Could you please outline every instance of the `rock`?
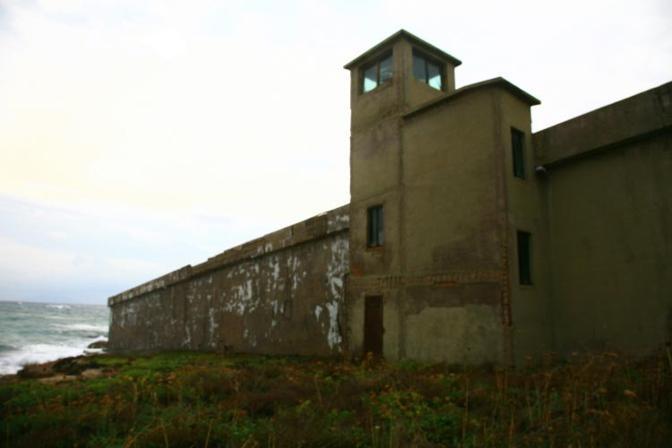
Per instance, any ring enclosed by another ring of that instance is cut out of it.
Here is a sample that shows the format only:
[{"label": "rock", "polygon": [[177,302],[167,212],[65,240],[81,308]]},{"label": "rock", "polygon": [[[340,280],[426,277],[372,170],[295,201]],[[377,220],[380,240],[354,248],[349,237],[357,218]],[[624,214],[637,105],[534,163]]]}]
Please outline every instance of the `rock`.
[{"label": "rock", "polygon": [[80,375],[82,379],[92,379],[97,378],[104,375],[103,369],[95,368],[93,369],[87,369],[83,371]]},{"label": "rock", "polygon": [[22,369],[17,372],[17,376],[23,379],[29,379],[50,377],[54,374],[53,369],[55,362],[46,362],[48,363],[36,364],[26,364]]},{"label": "rock", "polygon": [[90,344],[89,344],[87,348],[92,349],[106,349],[108,346],[108,341],[104,340],[100,340],[102,341],[97,341]]},{"label": "rock", "polygon": [[99,367],[97,362],[89,357],[84,356],[64,358],[55,362],[53,366],[53,371],[69,375],[77,375],[85,370]]},{"label": "rock", "polygon": [[77,376],[71,375],[66,375],[58,374],[60,375],[49,376],[51,377],[41,378],[37,380],[37,381],[43,384],[56,384],[69,381],[73,381],[73,380],[77,379]]}]

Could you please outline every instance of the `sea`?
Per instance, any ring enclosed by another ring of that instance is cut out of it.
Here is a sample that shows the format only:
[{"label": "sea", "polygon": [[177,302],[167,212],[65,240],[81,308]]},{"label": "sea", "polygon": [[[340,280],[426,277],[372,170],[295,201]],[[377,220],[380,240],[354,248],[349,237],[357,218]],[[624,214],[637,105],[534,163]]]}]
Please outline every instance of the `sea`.
[{"label": "sea", "polygon": [[109,311],[105,305],[63,304],[0,301],[0,375],[17,373],[25,364],[53,361],[60,358],[80,355],[86,352],[100,352],[100,349],[87,349],[88,344],[107,339],[109,324]]}]

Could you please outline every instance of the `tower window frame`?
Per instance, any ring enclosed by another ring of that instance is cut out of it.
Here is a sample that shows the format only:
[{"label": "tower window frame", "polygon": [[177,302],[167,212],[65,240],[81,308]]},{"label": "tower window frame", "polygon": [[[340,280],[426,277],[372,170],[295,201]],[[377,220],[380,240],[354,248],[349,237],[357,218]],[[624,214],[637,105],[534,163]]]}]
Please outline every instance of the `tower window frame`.
[{"label": "tower window frame", "polygon": [[532,276],[532,264],[533,260],[532,245],[532,236],[530,232],[519,230],[516,233],[516,235],[519,285],[533,285]]},{"label": "tower window frame", "polygon": [[414,78],[422,82],[430,87],[440,91],[444,91],[445,69],[445,64],[435,59],[416,49],[413,49],[412,68]]},{"label": "tower window frame", "polygon": [[368,93],[377,89],[384,84],[392,80],[394,73],[394,68],[393,53],[391,50],[384,53],[374,61],[368,64],[362,66],[361,72],[360,91],[363,94]]},{"label": "tower window frame", "polygon": [[383,204],[372,206],[367,209],[367,247],[371,248],[374,247],[381,247],[384,243],[384,213]]},{"label": "tower window frame", "polygon": [[525,133],[518,129],[511,127],[511,146],[512,160],[513,176],[522,179],[526,179],[525,154]]}]

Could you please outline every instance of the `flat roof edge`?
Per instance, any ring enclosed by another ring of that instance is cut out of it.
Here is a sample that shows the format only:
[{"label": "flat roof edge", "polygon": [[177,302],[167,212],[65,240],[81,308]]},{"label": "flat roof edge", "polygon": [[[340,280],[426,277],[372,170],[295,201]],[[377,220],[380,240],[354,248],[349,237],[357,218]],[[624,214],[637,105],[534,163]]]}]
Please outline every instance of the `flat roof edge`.
[{"label": "flat roof edge", "polygon": [[557,165],[566,161],[576,160],[590,153],[616,147],[668,132],[672,127],[672,80],[663,84],[597,108],[533,133],[535,157],[538,162],[545,166]]},{"label": "flat roof edge", "polygon": [[461,87],[453,92],[423,104],[404,114],[404,118],[411,118],[427,110],[429,110],[441,104],[452,100],[470,92],[489,87],[500,87],[508,91],[515,96],[526,102],[531,106],[542,104],[540,100],[516,86],[502,77],[498,77],[487,80],[471,84]]}]

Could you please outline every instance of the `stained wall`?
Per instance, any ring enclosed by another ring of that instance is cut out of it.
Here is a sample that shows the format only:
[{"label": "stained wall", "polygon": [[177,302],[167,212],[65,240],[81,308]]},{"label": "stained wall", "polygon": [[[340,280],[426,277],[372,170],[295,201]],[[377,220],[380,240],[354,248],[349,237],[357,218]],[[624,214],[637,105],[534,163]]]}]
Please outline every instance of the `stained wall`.
[{"label": "stained wall", "polygon": [[564,353],[580,350],[620,350],[635,354],[645,354],[672,341],[672,175],[672,82],[542,131],[534,136],[537,158],[545,167],[546,198],[549,217],[552,318],[556,350]]},{"label": "stained wall", "polygon": [[349,248],[348,234],[349,208],[344,206],[224,252],[197,266],[187,266],[108,299],[111,310],[110,349],[118,351],[152,351],[178,349],[282,354],[331,355],[340,353],[343,347],[345,276],[348,270]]}]

